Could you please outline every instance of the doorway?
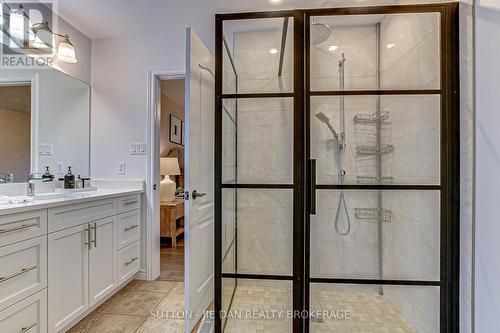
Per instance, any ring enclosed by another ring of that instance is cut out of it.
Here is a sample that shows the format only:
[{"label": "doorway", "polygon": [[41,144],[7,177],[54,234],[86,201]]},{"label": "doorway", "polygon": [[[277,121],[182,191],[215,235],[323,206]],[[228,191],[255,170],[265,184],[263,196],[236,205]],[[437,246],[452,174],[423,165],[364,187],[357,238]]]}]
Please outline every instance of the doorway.
[{"label": "doorway", "polygon": [[173,79],[160,81],[160,143],[159,148],[160,164],[159,168],[161,180],[160,185],[160,275],[159,280],[180,282],[184,281],[184,177],[185,163],[184,158],[185,136],[185,78],[175,78]]},{"label": "doorway", "polygon": [[[254,332],[263,327],[265,331],[310,332],[355,331],[458,332],[459,196],[459,146],[457,140],[459,130],[458,83],[458,6],[453,4],[348,8],[216,15],[216,123],[215,294],[216,332]],[[240,313],[265,313],[264,317],[235,317]]]}]

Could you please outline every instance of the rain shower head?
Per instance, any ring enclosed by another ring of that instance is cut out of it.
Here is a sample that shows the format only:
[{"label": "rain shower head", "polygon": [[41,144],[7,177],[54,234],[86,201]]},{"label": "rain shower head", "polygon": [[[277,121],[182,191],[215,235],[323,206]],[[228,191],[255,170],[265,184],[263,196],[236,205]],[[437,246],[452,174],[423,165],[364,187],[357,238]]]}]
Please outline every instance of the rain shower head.
[{"label": "rain shower head", "polygon": [[311,26],[310,32],[311,40],[312,45],[315,46],[324,42],[330,37],[331,33],[331,29],[329,25],[322,23],[312,23]]},{"label": "rain shower head", "polygon": [[329,118],[322,112],[318,112],[320,113],[315,114],[315,116],[319,121],[323,123],[328,127],[332,134],[335,139],[338,140],[338,135],[337,133],[331,124]]}]

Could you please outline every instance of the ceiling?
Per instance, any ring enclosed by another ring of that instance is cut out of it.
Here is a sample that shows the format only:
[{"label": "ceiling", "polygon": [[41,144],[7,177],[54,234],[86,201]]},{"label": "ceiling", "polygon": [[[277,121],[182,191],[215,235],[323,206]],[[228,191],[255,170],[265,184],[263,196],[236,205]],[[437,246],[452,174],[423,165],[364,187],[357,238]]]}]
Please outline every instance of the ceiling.
[{"label": "ceiling", "polygon": [[[58,5],[59,15],[65,19],[91,39],[121,38],[133,35],[152,33],[158,28],[158,21],[166,25],[170,22],[188,24],[181,19],[188,17],[191,12],[201,12],[211,16],[216,13],[305,8],[315,8],[360,5],[374,5],[374,0],[282,0],[274,4],[269,0],[252,0],[248,1],[234,0],[107,0],[59,0]],[[394,4],[403,0],[376,0],[377,4]]]}]

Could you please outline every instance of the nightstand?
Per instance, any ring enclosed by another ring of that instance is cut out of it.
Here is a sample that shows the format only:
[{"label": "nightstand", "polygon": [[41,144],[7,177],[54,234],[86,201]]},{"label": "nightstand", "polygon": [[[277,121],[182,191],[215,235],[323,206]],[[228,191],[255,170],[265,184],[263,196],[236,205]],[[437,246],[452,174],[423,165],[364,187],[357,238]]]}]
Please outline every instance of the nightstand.
[{"label": "nightstand", "polygon": [[160,237],[170,237],[172,240],[172,246],[175,248],[177,245],[177,237],[184,232],[184,199],[180,198],[176,198],[173,202],[160,202]]}]

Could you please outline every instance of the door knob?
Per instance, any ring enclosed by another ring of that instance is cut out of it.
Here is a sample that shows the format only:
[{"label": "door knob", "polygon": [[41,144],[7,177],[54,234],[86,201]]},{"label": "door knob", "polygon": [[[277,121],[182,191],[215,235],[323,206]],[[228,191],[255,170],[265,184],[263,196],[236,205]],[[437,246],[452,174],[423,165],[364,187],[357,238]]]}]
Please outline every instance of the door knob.
[{"label": "door knob", "polygon": [[196,198],[205,196],[207,194],[205,193],[198,193],[195,189],[192,193],[192,196],[193,200],[196,200]]}]

